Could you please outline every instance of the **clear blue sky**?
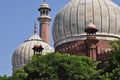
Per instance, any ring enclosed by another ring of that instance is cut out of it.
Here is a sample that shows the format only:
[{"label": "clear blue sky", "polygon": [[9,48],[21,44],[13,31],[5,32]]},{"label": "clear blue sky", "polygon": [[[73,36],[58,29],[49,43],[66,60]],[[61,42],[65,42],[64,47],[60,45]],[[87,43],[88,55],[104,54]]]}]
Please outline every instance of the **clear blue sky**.
[{"label": "clear blue sky", "polygon": [[[0,75],[4,75],[5,74],[10,76],[11,74],[12,76],[12,64],[11,66],[12,60],[12,55],[14,51],[23,41],[27,39],[33,34],[33,28],[35,20],[37,24],[37,29],[39,29],[39,24],[37,20],[37,19],[39,16],[39,14],[38,9],[40,5],[43,1],[44,0],[0,0],[0,34],[1,38],[0,39]],[[50,16],[51,14],[52,19],[54,19],[54,18],[58,12],[66,3],[70,1],[71,0],[46,0],[49,4],[52,10]],[[120,5],[120,0],[114,0],[116,3]],[[51,38],[51,46],[53,46],[54,42],[53,44],[52,36]],[[53,20],[51,23],[51,28],[52,26]]]}]

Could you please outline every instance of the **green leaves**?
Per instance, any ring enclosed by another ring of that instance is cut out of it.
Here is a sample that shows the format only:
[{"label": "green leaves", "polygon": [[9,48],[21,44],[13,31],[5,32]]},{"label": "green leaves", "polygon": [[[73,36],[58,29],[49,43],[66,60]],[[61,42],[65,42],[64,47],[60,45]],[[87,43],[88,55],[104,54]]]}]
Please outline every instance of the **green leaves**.
[{"label": "green leaves", "polygon": [[113,50],[108,53],[109,57],[109,58],[105,63],[102,76],[101,77],[102,80],[120,80],[120,38],[119,40],[111,41],[110,40],[111,47],[112,45]]},{"label": "green leaves", "polygon": [[1,76],[0,75],[0,80],[11,80],[11,78],[5,75]]},{"label": "green leaves", "polygon": [[[27,64],[24,68],[24,70],[21,75],[17,73],[15,76],[17,76],[17,78],[21,78],[19,77],[22,76],[23,80],[91,80],[89,79],[95,80],[91,78],[95,77],[98,74],[96,70],[96,67],[97,63],[91,59],[85,56],[83,57],[77,56],[66,54],[54,53],[52,53],[50,54],[38,56],[33,56],[31,61],[27,63]],[[25,70],[25,74],[24,72]],[[25,75],[27,76],[24,76]]]},{"label": "green leaves", "polygon": [[19,69],[13,73],[12,80],[26,80],[28,75],[24,70],[25,69]]},{"label": "green leaves", "polygon": [[110,43],[111,47],[115,50],[120,50],[120,39],[112,41],[110,41]]}]

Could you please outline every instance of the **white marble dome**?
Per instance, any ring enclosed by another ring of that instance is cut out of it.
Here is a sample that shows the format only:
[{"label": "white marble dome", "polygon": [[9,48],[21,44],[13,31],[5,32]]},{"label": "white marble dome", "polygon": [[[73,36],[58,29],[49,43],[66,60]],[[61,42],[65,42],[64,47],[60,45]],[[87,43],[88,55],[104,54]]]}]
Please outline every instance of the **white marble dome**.
[{"label": "white marble dome", "polygon": [[41,4],[40,7],[41,8],[50,8],[48,4],[45,2]]},{"label": "white marble dome", "polygon": [[13,55],[12,60],[13,71],[18,69],[19,68],[23,68],[25,64],[29,61],[30,61],[31,58],[34,53],[33,49],[32,49],[34,46],[39,44],[40,45],[45,49],[42,51],[42,55],[45,55],[47,53],[53,52],[55,51],[51,48],[53,47],[49,47],[51,46],[44,42],[43,41],[35,32],[28,40],[24,41],[24,43],[23,43],[15,50]]},{"label": "white marble dome", "polygon": [[120,37],[120,7],[110,0],[71,0],[70,2],[63,7],[57,15],[54,21],[53,26],[53,30],[52,30],[54,42],[55,42],[55,47],[64,43],[78,40],[82,40],[86,38],[86,34],[84,32],[85,29],[90,22],[91,19],[94,25],[95,23],[97,30],[98,28],[99,32],[97,32],[97,38],[100,39],[107,40],[111,40],[116,39]]}]

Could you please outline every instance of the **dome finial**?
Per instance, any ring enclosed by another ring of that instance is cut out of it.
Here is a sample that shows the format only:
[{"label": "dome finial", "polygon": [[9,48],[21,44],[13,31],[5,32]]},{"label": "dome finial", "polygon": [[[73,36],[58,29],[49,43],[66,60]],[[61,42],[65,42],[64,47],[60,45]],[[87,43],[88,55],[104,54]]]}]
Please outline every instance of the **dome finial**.
[{"label": "dome finial", "polygon": [[90,19],[90,23],[92,23],[92,19]]},{"label": "dome finial", "polygon": [[34,24],[34,33],[36,33],[37,32],[36,27],[36,21]]},{"label": "dome finial", "polygon": [[43,1],[46,2],[46,0]]}]

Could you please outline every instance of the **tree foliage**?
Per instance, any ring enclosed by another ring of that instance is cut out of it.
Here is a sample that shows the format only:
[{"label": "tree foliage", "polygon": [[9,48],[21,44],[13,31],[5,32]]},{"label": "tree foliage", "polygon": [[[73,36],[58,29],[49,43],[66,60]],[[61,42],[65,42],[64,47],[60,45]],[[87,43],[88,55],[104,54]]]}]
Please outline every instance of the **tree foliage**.
[{"label": "tree foliage", "polygon": [[[96,65],[97,63],[91,59],[87,57],[83,56],[85,57],[75,56],[67,54],[52,53],[50,54],[38,56],[33,56],[31,61],[24,67],[24,72],[25,70],[24,74],[27,74],[27,78],[25,75],[24,80],[96,80],[95,77],[96,79],[98,74],[96,70]],[[16,77],[20,78],[20,76],[18,76]],[[23,79],[18,79],[21,80]],[[13,75],[15,76],[17,75]]]},{"label": "tree foliage", "polygon": [[120,38],[119,40],[111,41],[110,40],[111,47],[112,45],[113,50],[108,53],[109,57],[109,58],[105,63],[105,65],[103,71],[103,75],[102,76],[103,80],[107,79],[108,80],[120,80]]},{"label": "tree foliage", "polygon": [[5,75],[1,76],[0,75],[0,80],[11,80],[11,78]]},{"label": "tree foliage", "polygon": [[13,74],[13,75],[11,79],[14,80],[23,80],[27,79],[28,74],[23,70],[25,69],[20,69],[16,70]]}]

